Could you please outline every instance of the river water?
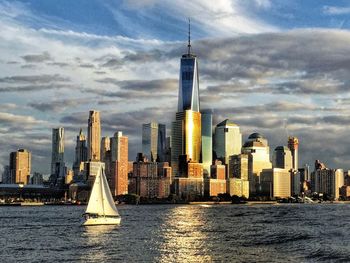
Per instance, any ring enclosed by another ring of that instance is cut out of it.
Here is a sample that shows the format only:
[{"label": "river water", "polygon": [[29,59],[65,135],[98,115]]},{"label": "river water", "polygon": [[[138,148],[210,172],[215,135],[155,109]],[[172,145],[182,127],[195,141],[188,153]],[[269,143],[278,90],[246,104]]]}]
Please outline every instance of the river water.
[{"label": "river water", "polygon": [[0,262],[199,262],[350,262],[350,204],[280,204],[278,205],[161,205],[119,206],[118,209],[122,217],[122,224],[116,227],[104,226],[84,227],[80,226],[85,207],[79,206],[4,207],[0,207]]}]

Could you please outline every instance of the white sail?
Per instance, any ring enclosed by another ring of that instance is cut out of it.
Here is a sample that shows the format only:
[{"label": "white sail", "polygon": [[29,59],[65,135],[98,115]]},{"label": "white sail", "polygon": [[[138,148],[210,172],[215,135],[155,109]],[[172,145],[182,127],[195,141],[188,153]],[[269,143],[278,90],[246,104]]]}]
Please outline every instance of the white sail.
[{"label": "white sail", "polygon": [[92,214],[96,214],[104,216],[119,216],[117,209],[115,206],[113,198],[110,190],[108,184],[103,168],[101,167],[97,175],[96,176],[95,180],[90,196],[87,208],[86,213]]},{"label": "white sail", "polygon": [[102,186],[103,202],[104,214],[108,216],[119,216],[119,214],[115,205],[114,200],[111,193],[105,174],[104,169],[102,169],[101,178]]},{"label": "white sail", "polygon": [[102,196],[101,177],[99,172],[96,177],[94,182],[92,190],[90,196],[88,204],[86,211],[86,213],[96,214],[103,215]]}]

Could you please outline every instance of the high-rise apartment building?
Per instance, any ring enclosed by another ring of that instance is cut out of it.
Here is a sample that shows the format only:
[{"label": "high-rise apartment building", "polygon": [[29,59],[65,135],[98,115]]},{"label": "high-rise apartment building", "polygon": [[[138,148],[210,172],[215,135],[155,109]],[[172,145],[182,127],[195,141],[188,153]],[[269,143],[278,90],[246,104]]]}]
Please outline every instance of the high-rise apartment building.
[{"label": "high-rise apartment building", "polygon": [[153,122],[150,123],[144,124],[142,126],[142,151],[148,160],[152,162],[158,161],[159,162],[165,162],[166,142],[166,127],[164,124],[160,124]]},{"label": "high-rise apartment building", "polygon": [[52,148],[51,169],[51,175],[53,175],[57,178],[58,177],[64,177],[65,170],[64,167],[64,128],[62,127],[58,127],[60,128],[56,128],[52,129]]},{"label": "high-rise apartment building", "polygon": [[328,195],[328,198],[338,200],[336,199],[339,199],[340,192],[339,194],[340,189],[344,184],[344,173],[342,169],[329,169],[325,167],[320,167],[315,170],[315,171],[311,173],[311,181],[312,191],[314,192],[321,193],[325,195]]},{"label": "high-rise apartment building", "polygon": [[115,133],[111,140],[111,172],[109,180],[111,191],[113,195],[120,195],[128,193],[128,137],[123,135],[121,131]]},{"label": "high-rise apartment building", "polygon": [[89,112],[88,127],[88,160],[96,161],[100,161],[100,153],[101,133],[100,116],[100,112],[93,110]]},{"label": "high-rise apartment building", "polygon": [[9,167],[10,169],[11,183],[22,184],[28,184],[29,179],[31,171],[31,153],[28,151],[24,149],[19,149],[18,151],[10,153],[10,160]]}]

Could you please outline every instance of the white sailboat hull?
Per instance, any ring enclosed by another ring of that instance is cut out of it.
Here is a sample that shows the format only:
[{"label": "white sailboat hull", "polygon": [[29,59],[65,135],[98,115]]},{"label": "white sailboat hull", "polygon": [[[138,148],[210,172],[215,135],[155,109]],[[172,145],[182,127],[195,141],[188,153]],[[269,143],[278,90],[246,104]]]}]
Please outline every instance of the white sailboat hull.
[{"label": "white sailboat hull", "polygon": [[83,226],[103,225],[119,225],[121,221],[121,217],[106,217],[100,216],[102,217],[90,218],[86,219],[86,220],[83,224]]}]

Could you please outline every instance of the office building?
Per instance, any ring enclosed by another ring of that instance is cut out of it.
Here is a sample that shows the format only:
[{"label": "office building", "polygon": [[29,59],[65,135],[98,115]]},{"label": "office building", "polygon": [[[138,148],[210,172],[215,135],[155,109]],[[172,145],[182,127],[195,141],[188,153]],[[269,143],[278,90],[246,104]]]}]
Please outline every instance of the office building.
[{"label": "office building", "polygon": [[10,167],[9,165],[5,165],[3,170],[2,177],[2,183],[5,184],[13,184],[14,182],[14,181],[12,182],[11,174],[10,171]]},{"label": "office building", "polygon": [[263,169],[261,172],[260,179],[261,191],[261,195],[266,196],[272,198],[289,198],[291,195],[291,175],[289,170],[278,168],[273,168],[271,169]]},{"label": "office building", "polygon": [[88,160],[95,161],[100,161],[100,152],[101,146],[100,148],[101,138],[101,131],[100,116],[100,112],[93,110],[89,112],[88,127]]},{"label": "office building", "polygon": [[193,54],[191,50],[190,35],[190,29],[187,49],[187,53],[182,56],[180,63],[179,90],[178,99],[178,109],[175,120],[172,124],[171,163],[174,175],[178,177],[179,163],[179,155],[187,155],[188,161],[197,163],[200,161],[201,145],[201,115],[200,111],[199,88],[198,62],[196,55]]},{"label": "office building", "polygon": [[293,163],[292,154],[289,148],[285,146],[279,146],[275,148],[273,156],[273,167],[276,168],[285,169],[289,171],[289,170],[293,169]]},{"label": "office building", "polygon": [[76,138],[75,155],[75,159],[73,165],[73,170],[74,176],[78,176],[83,172],[84,168],[84,162],[88,161],[87,160],[87,150],[86,141],[86,137],[83,133],[81,128],[80,131],[77,137]]},{"label": "office building", "polygon": [[145,156],[152,162],[164,162],[166,157],[165,158],[166,148],[166,127],[164,124],[160,124],[153,122],[145,124],[142,125],[142,151]]},{"label": "office building", "polygon": [[56,179],[59,177],[64,177],[65,168],[64,161],[64,128],[62,127],[58,127],[60,128],[56,128],[52,129],[52,148],[51,169],[51,174],[52,176],[53,174]]},{"label": "office building", "polygon": [[294,170],[298,170],[298,151],[299,141],[297,137],[291,137],[291,135],[288,139],[288,148],[290,149],[292,157],[292,167]]},{"label": "office building", "polygon": [[201,110],[201,129],[202,137],[201,139],[202,143],[201,152],[203,168],[204,177],[206,178],[210,178],[211,166],[213,162],[213,149],[212,144],[213,146],[212,136],[213,138],[212,129],[212,122],[213,114],[212,110]]},{"label": "office building", "polygon": [[233,155],[229,157],[229,165],[231,173],[229,174],[229,178],[240,178],[240,179],[248,181],[249,179],[249,154],[240,154],[236,155]]},{"label": "office building", "polygon": [[9,165],[10,173],[10,178],[12,179],[8,180],[12,183],[19,184],[28,184],[31,171],[31,154],[28,150],[24,149],[19,149],[18,151],[10,153],[10,161]]},{"label": "office building", "polygon": [[268,143],[267,139],[262,136],[262,135],[258,133],[254,133],[249,136],[247,141],[245,143],[242,148],[242,153],[248,154],[249,158],[249,186],[250,196],[258,195],[260,187],[260,174],[263,169],[272,169],[272,164],[270,160],[270,156]]},{"label": "office building", "polygon": [[41,173],[35,172],[34,172],[33,176],[30,178],[31,184],[36,185],[43,185],[43,175]]},{"label": "office building", "polygon": [[107,152],[110,151],[110,138],[108,137],[102,137],[101,142],[101,149],[100,151],[101,161],[106,162],[107,156]]},{"label": "office building", "polygon": [[[242,134],[240,133],[240,129],[238,125],[227,119],[222,122],[216,125],[215,129],[214,138],[214,150],[216,154],[216,158],[221,160],[225,165],[229,166],[229,156],[236,155],[241,153],[242,143]],[[230,172],[228,170],[228,175]]]},{"label": "office building", "polygon": [[229,166],[231,171],[227,180],[227,193],[231,195],[231,196],[236,195],[234,196],[249,198],[249,160],[250,154],[239,154],[237,155],[233,155],[229,157]]}]

